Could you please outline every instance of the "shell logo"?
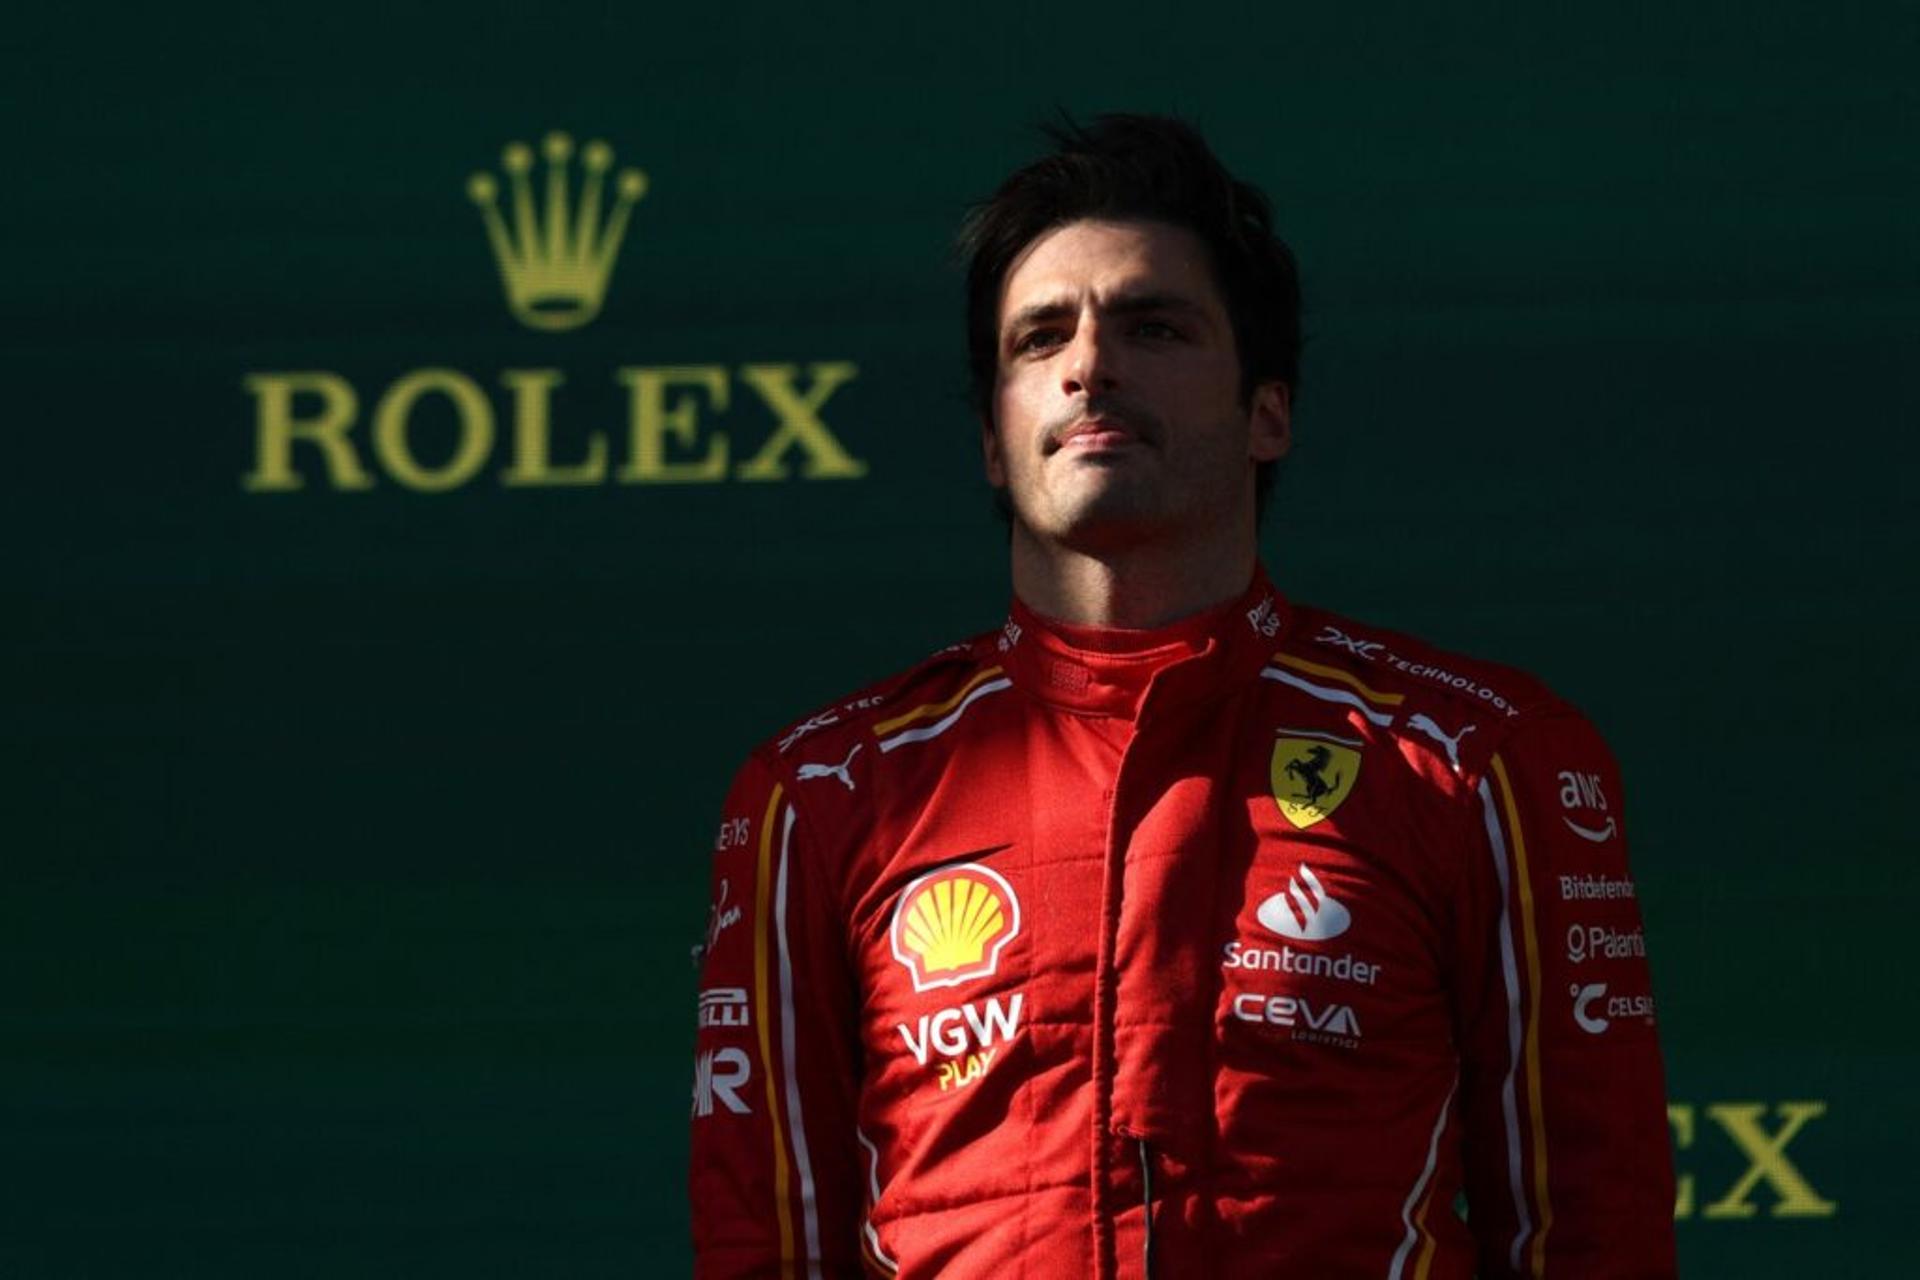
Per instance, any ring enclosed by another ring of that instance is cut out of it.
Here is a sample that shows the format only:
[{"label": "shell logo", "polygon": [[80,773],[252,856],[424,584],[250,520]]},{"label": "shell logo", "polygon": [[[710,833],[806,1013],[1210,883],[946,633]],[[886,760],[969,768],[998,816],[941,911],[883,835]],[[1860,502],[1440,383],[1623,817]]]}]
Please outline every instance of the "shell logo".
[{"label": "shell logo", "polygon": [[1004,877],[983,865],[970,863],[947,867],[914,880],[899,894],[891,929],[893,955],[908,969],[916,991],[952,986],[994,973],[1002,950],[1021,930],[1018,898]]}]

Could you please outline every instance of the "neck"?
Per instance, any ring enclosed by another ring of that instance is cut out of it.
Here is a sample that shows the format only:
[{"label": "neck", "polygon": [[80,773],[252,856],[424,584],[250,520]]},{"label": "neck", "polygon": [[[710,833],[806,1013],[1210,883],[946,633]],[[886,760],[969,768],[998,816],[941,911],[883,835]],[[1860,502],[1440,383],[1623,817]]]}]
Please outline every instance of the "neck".
[{"label": "neck", "polygon": [[1243,592],[1254,575],[1257,547],[1251,528],[1225,546],[1216,538],[1191,548],[1158,544],[1097,551],[1077,550],[1042,540],[1015,521],[1012,540],[1012,575],[1015,594],[1026,606],[1042,616],[1073,624],[1143,630],[1164,626],[1224,602]]}]

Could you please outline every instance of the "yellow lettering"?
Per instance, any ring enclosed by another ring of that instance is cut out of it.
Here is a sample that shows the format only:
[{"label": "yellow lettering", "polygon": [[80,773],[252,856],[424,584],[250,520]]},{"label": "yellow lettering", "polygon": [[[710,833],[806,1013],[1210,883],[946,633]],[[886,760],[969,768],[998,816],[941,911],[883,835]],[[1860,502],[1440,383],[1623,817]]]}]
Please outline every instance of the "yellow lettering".
[{"label": "yellow lettering", "polygon": [[[304,481],[292,466],[292,445],[297,438],[319,446],[332,487],[339,489],[367,489],[374,484],[346,435],[357,415],[357,398],[351,385],[338,375],[322,371],[249,374],[242,381],[256,399],[256,466],[242,478],[243,489],[249,492],[282,492],[303,489]],[[320,411],[307,418],[295,418],[293,408],[295,397],[304,394],[320,397]]]},{"label": "yellow lettering", "polygon": [[857,478],[866,474],[868,464],[850,455],[818,416],[818,411],[833,392],[857,375],[857,367],[849,361],[810,364],[811,389],[803,395],[794,388],[795,365],[743,365],[739,376],[755,390],[774,415],[779,426],[754,457],[737,468],[736,478],[748,481],[788,479],[790,472],[782,457],[795,445],[807,454],[800,473],[808,479]]},{"label": "yellow lettering", "polygon": [[[443,492],[471,482],[492,455],[496,431],[494,408],[474,379],[456,369],[436,367],[411,371],[388,387],[373,410],[373,451],[380,468],[409,490]],[[728,478],[732,455],[728,433],[701,420],[728,411],[731,386],[729,370],[720,364],[621,368],[615,378],[628,389],[630,449],[615,478],[622,483],[718,483]],[[242,382],[256,403],[256,461],[241,481],[247,492],[299,491],[307,481],[295,467],[295,443],[317,447],[333,489],[368,489],[375,483],[350,437],[358,415],[357,393],[341,376],[324,371],[248,374]],[[854,478],[868,474],[868,464],[850,453],[820,416],[830,396],[857,376],[857,366],[848,360],[808,364],[752,364],[737,371],[774,418],[774,429],[757,451],[731,471],[741,481]],[[507,487],[579,487],[606,482],[610,452],[605,432],[589,431],[577,461],[555,461],[551,402],[566,376],[557,368],[503,370],[500,381],[513,394],[513,454],[499,479]],[[444,396],[453,411],[457,436],[451,457],[439,464],[423,464],[413,445],[413,413],[422,397]]]},{"label": "yellow lettering", "polygon": [[[413,371],[395,382],[382,397],[374,416],[375,450],[383,468],[406,487],[426,492],[442,492],[465,484],[484,464],[492,448],[494,429],[492,410],[480,388],[465,375],[454,369],[430,368]],[[459,424],[459,442],[451,459],[438,469],[424,468],[412,454],[408,433],[409,417],[416,402],[429,392],[444,395],[453,404]]]},{"label": "yellow lettering", "polygon": [[617,379],[629,388],[631,451],[629,461],[617,477],[625,483],[708,483],[723,480],[728,460],[728,441],[724,433],[714,432],[704,456],[697,461],[669,461],[666,452],[669,439],[685,450],[696,446],[699,433],[699,406],[691,392],[668,404],[667,393],[670,386],[685,385],[703,389],[716,413],[727,409],[729,385],[725,368],[715,365],[620,368]]},{"label": "yellow lettering", "polygon": [[1825,1102],[1782,1102],[1774,1107],[1781,1126],[1770,1137],[1759,1124],[1767,1108],[1761,1103],[1710,1104],[1706,1109],[1708,1116],[1724,1130],[1750,1162],[1748,1170],[1724,1196],[1702,1209],[1704,1218],[1750,1218],[1756,1213],[1756,1206],[1747,1198],[1764,1178],[1779,1198],[1769,1214],[1773,1217],[1830,1217],[1836,1212],[1836,1204],[1821,1197],[1785,1155],[1785,1147],[1809,1121],[1825,1114]]},{"label": "yellow lettering", "polygon": [[501,381],[514,393],[514,455],[512,467],[501,475],[501,482],[508,487],[548,487],[602,484],[606,474],[606,439],[599,431],[589,434],[585,460],[574,464],[554,464],[551,460],[550,407],[553,389],[565,380],[558,369],[510,369],[503,372]]},{"label": "yellow lettering", "polygon": [[[1695,1132],[1695,1110],[1690,1104],[1668,1104],[1667,1114],[1676,1150],[1684,1150],[1692,1148]],[[1693,1175],[1684,1172],[1677,1177],[1674,1219],[1690,1218],[1694,1212],[1695,1192]]]}]

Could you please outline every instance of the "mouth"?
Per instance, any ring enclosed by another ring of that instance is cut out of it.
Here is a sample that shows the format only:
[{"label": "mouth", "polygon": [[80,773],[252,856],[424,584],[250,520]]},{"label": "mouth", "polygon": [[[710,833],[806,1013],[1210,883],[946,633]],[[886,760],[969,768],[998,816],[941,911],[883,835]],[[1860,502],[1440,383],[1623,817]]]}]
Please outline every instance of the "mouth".
[{"label": "mouth", "polygon": [[1080,424],[1068,432],[1060,441],[1060,449],[1070,451],[1102,451],[1121,447],[1138,441],[1139,437],[1128,428],[1108,422],[1094,421]]},{"label": "mouth", "polygon": [[1053,437],[1053,451],[1084,455],[1110,452],[1146,443],[1146,435],[1124,418],[1110,415],[1096,414],[1076,421]]}]

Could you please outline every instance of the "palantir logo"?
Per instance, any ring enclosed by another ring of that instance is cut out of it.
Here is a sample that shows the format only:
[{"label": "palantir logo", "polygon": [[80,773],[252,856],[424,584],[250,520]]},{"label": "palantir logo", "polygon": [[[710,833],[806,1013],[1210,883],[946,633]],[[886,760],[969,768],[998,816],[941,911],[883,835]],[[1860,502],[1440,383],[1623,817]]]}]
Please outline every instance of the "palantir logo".
[{"label": "palantir logo", "polygon": [[1335,938],[1347,931],[1351,923],[1351,914],[1348,908],[1327,892],[1309,865],[1302,862],[1297,877],[1290,877],[1285,891],[1265,899],[1256,910],[1256,917],[1263,926],[1283,937],[1299,941],[1321,941]]},{"label": "palantir logo", "polygon": [[614,153],[605,140],[590,141],[580,154],[584,175],[574,210],[568,170],[575,146],[567,134],[552,131],[542,142],[542,153],[547,165],[543,207],[537,212],[532,187],[533,149],[523,142],[511,142],[502,151],[502,164],[511,188],[513,224],[511,234],[498,206],[499,185],[491,173],[475,173],[468,181],[468,195],[479,208],[512,314],[528,327],[557,332],[584,326],[599,313],[632,208],[646,194],[647,178],[639,169],[625,168],[615,178],[613,207],[602,220],[602,203]]}]

